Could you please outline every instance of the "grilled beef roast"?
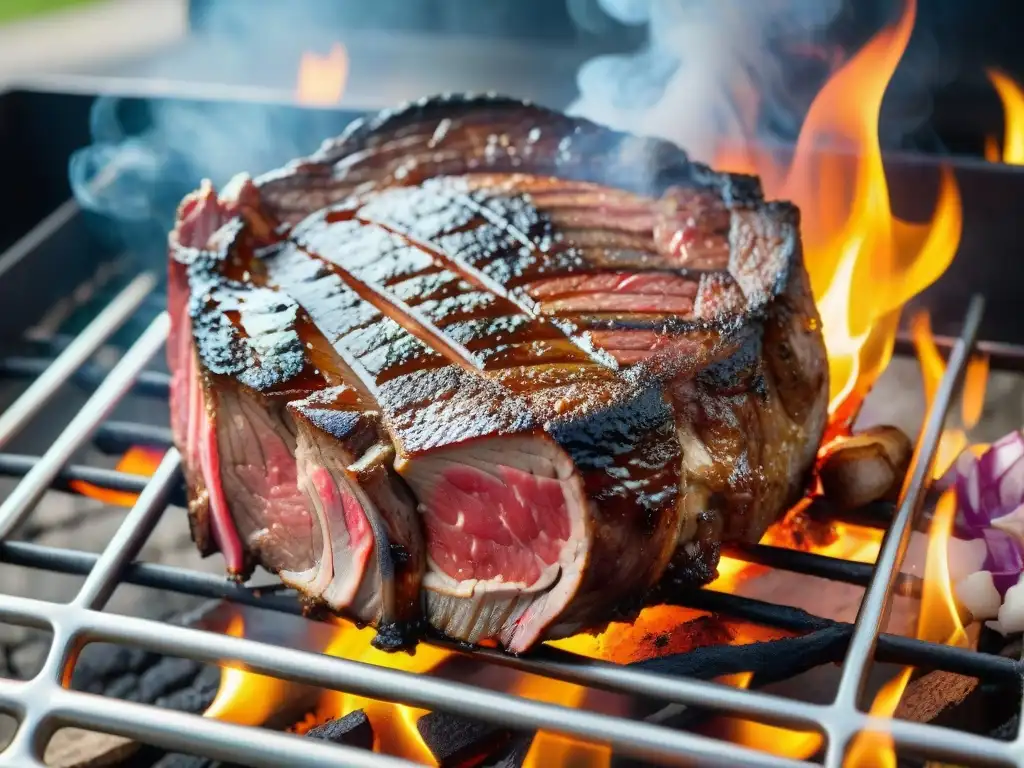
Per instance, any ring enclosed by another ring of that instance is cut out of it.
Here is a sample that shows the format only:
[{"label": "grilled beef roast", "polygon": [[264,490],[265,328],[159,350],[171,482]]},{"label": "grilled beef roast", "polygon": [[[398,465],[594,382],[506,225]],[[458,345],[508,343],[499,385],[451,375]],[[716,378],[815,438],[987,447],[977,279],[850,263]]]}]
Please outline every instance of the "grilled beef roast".
[{"label": "grilled beef roast", "polygon": [[451,637],[523,651],[541,640],[599,627],[657,598],[659,586],[698,585],[714,577],[721,540],[755,541],[804,490],[825,423],[828,386],[824,346],[801,255],[797,210],[788,203],[764,201],[757,178],[713,172],[667,142],[621,134],[588,122],[506,98],[448,96],[420,101],[357,123],[311,156],[254,181],[240,176],[218,195],[207,183],[183,202],[170,241],[172,407],[175,438],[185,460],[193,536],[203,553],[220,550],[232,575],[242,579],[258,562],[299,590],[309,602],[375,625],[388,643],[399,644],[424,620]]}]

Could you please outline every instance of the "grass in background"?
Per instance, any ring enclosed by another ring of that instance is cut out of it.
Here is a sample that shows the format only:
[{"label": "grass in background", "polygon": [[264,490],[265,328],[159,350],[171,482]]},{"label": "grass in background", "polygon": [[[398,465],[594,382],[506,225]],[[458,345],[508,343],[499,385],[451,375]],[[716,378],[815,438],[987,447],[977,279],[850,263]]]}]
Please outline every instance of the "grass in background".
[{"label": "grass in background", "polygon": [[72,6],[96,2],[98,0],[0,0],[0,24],[46,14]]}]

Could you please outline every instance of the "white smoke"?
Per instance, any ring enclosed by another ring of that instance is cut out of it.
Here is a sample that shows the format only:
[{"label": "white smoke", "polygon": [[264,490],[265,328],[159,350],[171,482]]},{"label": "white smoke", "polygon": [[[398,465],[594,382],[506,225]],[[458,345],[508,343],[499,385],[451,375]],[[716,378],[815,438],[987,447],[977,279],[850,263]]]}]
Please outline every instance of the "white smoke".
[{"label": "white smoke", "polygon": [[599,0],[608,14],[625,23],[648,25],[648,46],[634,55],[606,55],[590,60],[578,71],[579,98],[570,111],[626,131],[662,137],[674,141],[699,159],[710,161],[716,141],[749,139],[758,118],[775,111],[774,117],[798,121],[801,116],[792,114],[790,86],[777,44],[783,39],[789,46],[814,40],[841,9],[841,0]]},{"label": "white smoke", "polygon": [[[92,144],[77,151],[69,161],[69,179],[75,197],[85,209],[107,216],[115,228],[118,223],[153,222],[166,229],[182,196],[206,177],[219,186],[243,169],[256,175],[314,150],[325,137],[338,133],[352,117],[329,111],[292,109],[283,104],[157,97],[152,99],[100,96],[94,104],[91,115]],[[203,2],[204,12],[203,34],[194,33],[181,66],[183,80],[188,81],[194,67],[210,68],[194,75],[199,82],[220,82],[228,93],[234,84],[244,96],[254,81],[283,69],[285,87],[273,93],[289,93],[287,80],[296,70],[300,50],[328,50],[335,37],[309,3],[259,3],[259,13],[254,13],[250,2]]]},{"label": "white smoke", "polygon": [[[713,139],[742,137],[751,128],[751,108],[760,106],[760,113],[784,103],[783,70],[772,44],[781,36],[789,41],[813,38],[836,13],[842,0],[597,0],[608,14],[622,23],[647,25],[648,45],[634,56],[607,55],[591,60],[578,75],[580,97],[572,111],[625,130],[672,139],[700,159],[710,159]],[[144,131],[126,129],[122,114],[127,107],[138,112],[138,99],[98,98],[93,114],[93,144],[74,155],[69,170],[74,194],[84,207],[120,221],[153,221],[169,226],[177,201],[204,176],[219,184],[242,169],[258,174],[312,150],[326,137],[338,133],[350,118],[325,111],[292,110],[276,105],[206,103],[184,99],[155,99],[142,106],[147,114]],[[193,47],[215,49],[216,75],[224,84],[246,83],[250,76],[289,60],[267,55],[266,51],[292,51],[296,58],[301,49],[327,50],[337,34],[338,24],[357,21],[371,6],[259,3],[261,13],[252,13],[249,2],[205,2],[204,34]],[[315,8],[334,7],[336,15],[328,24]],[[384,3],[381,11],[414,5],[412,0],[404,4]]]}]

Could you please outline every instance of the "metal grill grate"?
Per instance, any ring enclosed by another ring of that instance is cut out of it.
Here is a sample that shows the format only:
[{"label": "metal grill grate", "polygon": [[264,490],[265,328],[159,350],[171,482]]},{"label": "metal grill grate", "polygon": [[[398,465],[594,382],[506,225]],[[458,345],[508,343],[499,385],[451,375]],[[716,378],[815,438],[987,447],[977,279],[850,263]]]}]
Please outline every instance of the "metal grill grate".
[{"label": "metal grill grate", "polygon": [[[779,766],[804,765],[725,742],[640,721],[546,704],[469,685],[182,627],[104,612],[115,587],[127,583],[298,614],[301,606],[290,596],[247,589],[213,575],[135,560],[173,495],[180,490],[179,454],[171,447],[151,479],[67,463],[87,441],[169,442],[166,430],[105,420],[127,392],[163,398],[167,389],[166,376],[143,369],[162,347],[169,326],[166,314],[157,316],[108,374],[86,364],[90,357],[151,298],[158,280],[146,272],[136,278],[49,364],[18,358],[1,361],[0,375],[34,376],[34,383],[0,417],[0,451],[51,399],[67,379],[98,385],[93,395],[41,457],[0,453],[0,473],[22,477],[0,508],[0,562],[87,577],[76,598],[66,604],[3,595],[0,584],[0,621],[51,630],[54,641],[41,673],[30,681],[0,680],[0,708],[21,722],[11,746],[0,755],[0,766],[41,766],[46,739],[57,727],[74,726],[115,733],[174,751],[200,752],[213,758],[256,766],[396,766],[409,764],[390,757],[71,690],[61,685],[76,649],[86,642],[112,642],[214,664],[239,663],[258,673],[385,700],[492,721],[514,729],[553,731],[613,746],[616,753],[671,764]],[[1024,738],[1006,742],[931,725],[875,718],[857,709],[868,666],[874,660],[943,669],[988,680],[1020,681],[1021,665],[1013,660],[879,632],[893,591],[914,590],[913,581],[899,582],[899,565],[922,501],[942,428],[978,330],[984,303],[977,296],[971,303],[916,450],[909,478],[898,508],[863,510],[859,520],[890,526],[875,567],[771,546],[744,547],[729,553],[747,561],[867,587],[856,623],[850,627],[839,688],[832,704],[805,703],[770,694],[601,662],[547,647],[518,658],[483,649],[471,652],[479,660],[582,685],[690,705],[786,727],[821,732],[827,739],[826,766],[838,768],[853,737],[866,730],[890,732],[897,746],[929,757],[983,764],[1024,764]],[[117,490],[141,492],[137,502],[100,555],[9,540],[48,488],[64,488],[76,478]],[[799,632],[841,625],[794,608],[707,590],[692,590],[685,595],[686,606]],[[440,639],[431,641],[466,653],[466,649]]]}]

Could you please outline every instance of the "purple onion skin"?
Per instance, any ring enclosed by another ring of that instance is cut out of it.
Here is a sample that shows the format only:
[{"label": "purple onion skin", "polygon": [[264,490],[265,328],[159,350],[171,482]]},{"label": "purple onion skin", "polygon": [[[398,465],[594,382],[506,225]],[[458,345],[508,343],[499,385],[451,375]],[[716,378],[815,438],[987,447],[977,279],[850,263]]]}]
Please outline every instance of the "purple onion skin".
[{"label": "purple onion skin", "polygon": [[1019,432],[1013,432],[993,444],[979,459],[969,451],[964,451],[954,465],[958,512],[956,528],[959,534],[977,537],[990,525],[992,520],[1005,515],[1024,504],[1024,436]]},{"label": "purple onion skin", "polygon": [[989,528],[982,531],[982,536],[986,542],[987,554],[982,569],[991,572],[994,584],[1001,596],[1005,597],[1006,591],[1017,583],[1021,573],[1024,569],[1024,555],[1015,537],[1001,530]]},{"label": "purple onion skin", "polygon": [[1016,586],[1020,578],[1020,571],[991,571],[993,583],[1001,598],[1005,598],[1007,592],[1011,587]]},{"label": "purple onion skin", "polygon": [[991,526],[993,520],[1008,515],[1024,505],[1024,434],[1016,430],[996,442],[978,458],[969,450],[965,450],[938,484],[946,489],[952,484],[955,489],[958,511],[954,527],[956,535],[965,538],[984,539],[987,551],[983,569],[991,572],[994,586],[1004,599],[1007,590],[1017,584],[1024,567],[1024,554],[1021,543],[1016,536]]},{"label": "purple onion skin", "polygon": [[1024,436],[1019,432],[1013,432],[995,443],[979,458],[977,472],[981,502],[979,512],[985,513],[989,520],[1007,513],[1021,504],[1024,499],[1022,489],[1024,485]]}]

